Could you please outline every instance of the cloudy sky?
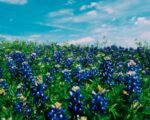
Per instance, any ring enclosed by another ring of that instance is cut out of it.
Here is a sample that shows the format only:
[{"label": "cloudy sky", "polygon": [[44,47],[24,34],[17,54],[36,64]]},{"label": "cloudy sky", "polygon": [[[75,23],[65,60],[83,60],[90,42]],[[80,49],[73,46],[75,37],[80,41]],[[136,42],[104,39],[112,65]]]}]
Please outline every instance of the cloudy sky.
[{"label": "cloudy sky", "polygon": [[12,40],[19,39],[33,41],[49,41],[62,43],[67,42],[75,44],[92,43],[90,42],[101,41],[106,38],[110,43],[115,44],[129,46],[134,46],[134,40],[136,39],[139,41],[146,41],[150,43],[150,0],[0,0],[0,39],[4,38],[8,40]]}]

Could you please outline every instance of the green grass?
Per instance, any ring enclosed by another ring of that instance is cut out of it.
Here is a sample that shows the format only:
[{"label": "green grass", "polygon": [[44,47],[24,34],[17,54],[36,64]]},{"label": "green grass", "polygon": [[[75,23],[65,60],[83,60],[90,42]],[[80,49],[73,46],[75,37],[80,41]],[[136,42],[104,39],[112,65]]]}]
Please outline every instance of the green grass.
[{"label": "green grass", "polygon": [[[109,86],[101,81],[101,77],[97,76],[86,82],[84,82],[81,88],[81,93],[83,94],[84,98],[83,102],[86,103],[84,110],[84,115],[90,120],[121,120],[119,119],[126,120],[150,120],[150,75],[145,75],[141,72],[145,69],[140,67],[140,74],[142,85],[142,91],[140,95],[140,102],[127,103],[123,93],[123,89],[125,88],[125,84],[121,83],[122,84],[116,84],[112,87]],[[20,120],[25,119],[24,115],[14,111],[14,105],[18,102],[18,98],[16,96],[16,89],[19,84],[22,83],[21,77],[12,78],[9,72],[7,63],[9,62],[7,58],[12,52],[16,51],[20,51],[25,54],[28,59],[31,54],[38,48],[40,48],[41,55],[36,58],[32,64],[30,64],[35,77],[41,76],[44,78],[48,71],[56,65],[58,64],[53,61],[49,62],[41,61],[45,56],[50,60],[52,60],[54,51],[59,51],[68,50],[71,46],[58,46],[54,44],[47,45],[50,48],[46,48],[45,45],[33,43],[14,41],[16,42],[0,42],[0,66],[3,70],[3,79],[5,79],[8,85],[8,89],[5,95],[0,95],[0,119],[4,118],[9,119],[7,118],[12,118],[12,120]],[[37,108],[33,101],[33,99],[30,95],[30,89],[21,92],[27,97],[29,105],[33,107],[33,112],[30,119],[34,119],[41,120],[45,119],[45,112],[56,102],[62,103],[62,108],[66,109],[66,115],[70,118],[70,113],[68,110],[68,104],[69,106],[68,100],[69,96],[68,93],[71,87],[70,83],[64,81],[62,74],[62,72],[65,68],[61,62],[60,65],[59,72],[55,73],[55,78],[52,84],[48,86],[48,88],[45,93],[50,99],[45,102],[45,107],[40,110],[42,111],[36,112]],[[106,90],[105,95],[108,99],[107,111],[106,115],[99,113],[95,116],[89,109],[89,104],[92,97],[92,91],[98,92],[98,85],[100,85]],[[85,68],[96,67],[100,70],[99,66],[103,60],[104,56],[112,56],[112,53],[103,53],[99,50],[96,56],[95,55],[92,59],[98,58],[98,61],[96,61],[92,64],[89,64],[82,67]],[[140,58],[138,51],[133,55],[135,55],[138,60],[144,65],[146,60],[147,62],[147,58]],[[87,53],[77,51],[79,52],[75,56],[74,54],[74,59],[81,55],[85,57]],[[72,52],[65,52],[64,59],[72,55]],[[76,60],[72,65],[71,69],[75,68],[76,65],[79,64]],[[123,54],[126,58],[125,59],[126,62],[128,59],[128,55],[131,54],[127,52]],[[115,58],[111,58],[113,59],[115,65],[115,69],[117,68]],[[74,83],[76,83],[76,80],[73,76]],[[145,48],[145,51],[149,50],[149,48]],[[81,48],[86,49],[86,46]]]}]

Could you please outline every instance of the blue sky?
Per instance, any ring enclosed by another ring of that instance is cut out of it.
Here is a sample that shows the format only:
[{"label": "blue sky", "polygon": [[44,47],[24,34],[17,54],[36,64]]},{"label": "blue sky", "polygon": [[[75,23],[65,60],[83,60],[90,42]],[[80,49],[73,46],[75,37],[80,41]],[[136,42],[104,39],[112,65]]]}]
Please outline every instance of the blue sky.
[{"label": "blue sky", "polygon": [[108,44],[109,43],[125,46],[135,46],[134,40],[136,39],[139,41],[146,41],[150,43],[150,0],[0,0],[0,38],[4,38],[10,40],[20,39],[24,40],[41,42],[46,41],[62,43],[66,42],[76,44],[94,43],[94,42],[98,41],[102,42],[104,40],[108,40]]}]

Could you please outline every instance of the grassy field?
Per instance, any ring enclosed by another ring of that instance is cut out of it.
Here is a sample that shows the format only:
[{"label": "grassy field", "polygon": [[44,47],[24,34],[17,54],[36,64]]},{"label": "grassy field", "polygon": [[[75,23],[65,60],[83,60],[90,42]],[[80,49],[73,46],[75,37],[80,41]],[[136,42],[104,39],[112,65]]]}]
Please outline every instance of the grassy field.
[{"label": "grassy field", "polygon": [[101,48],[94,46],[82,46],[66,45],[61,46],[56,44],[45,45],[16,41],[11,43],[5,42],[0,43],[0,119],[19,120],[25,119],[34,120],[68,120],[66,119],[75,120],[150,120],[150,48],[146,46],[140,46],[136,49],[130,48],[125,48],[113,46]]}]

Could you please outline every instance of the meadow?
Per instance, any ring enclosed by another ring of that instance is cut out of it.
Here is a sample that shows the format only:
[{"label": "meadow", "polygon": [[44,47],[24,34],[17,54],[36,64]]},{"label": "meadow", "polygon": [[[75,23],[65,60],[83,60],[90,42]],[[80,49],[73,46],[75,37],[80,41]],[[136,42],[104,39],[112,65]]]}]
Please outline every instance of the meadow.
[{"label": "meadow", "polygon": [[128,48],[118,47],[114,45],[106,47],[70,45],[58,45],[54,43],[48,44],[39,44],[28,42],[23,42],[16,41],[12,42],[1,42],[0,45],[0,119],[13,120],[23,120],[21,119],[30,120],[121,120],[150,120],[150,47],[142,45],[136,48]]}]

